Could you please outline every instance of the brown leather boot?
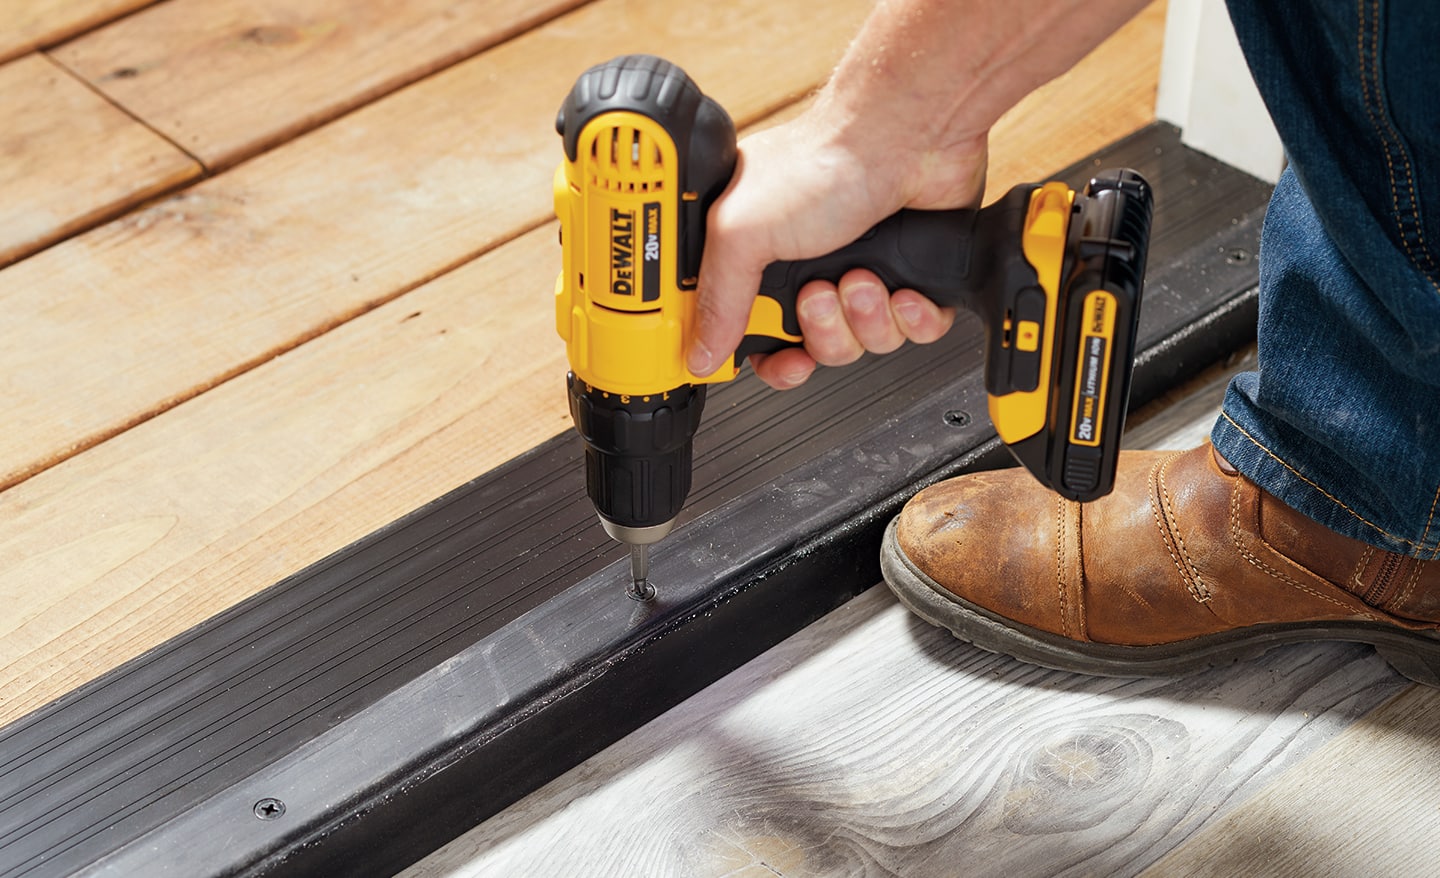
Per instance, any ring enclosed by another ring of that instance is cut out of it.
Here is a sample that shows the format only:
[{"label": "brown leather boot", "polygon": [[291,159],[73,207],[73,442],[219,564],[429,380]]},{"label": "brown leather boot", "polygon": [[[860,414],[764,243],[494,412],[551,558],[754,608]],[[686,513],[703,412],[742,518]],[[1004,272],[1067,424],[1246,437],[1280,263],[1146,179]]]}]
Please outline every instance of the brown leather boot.
[{"label": "brown leather boot", "polygon": [[914,497],[888,529],[881,557],[886,580],[904,604],[923,618],[980,647],[1052,668],[1111,676],[1147,676],[1185,673],[1258,655],[1276,644],[1318,640],[1370,642],[1398,671],[1419,682],[1440,687],[1440,563],[1394,554],[1336,534],[1294,511],[1239,474],[1206,444],[1187,452],[1123,452],[1112,494],[1084,505],[1059,498],[1018,469],[966,475],[928,488]]}]

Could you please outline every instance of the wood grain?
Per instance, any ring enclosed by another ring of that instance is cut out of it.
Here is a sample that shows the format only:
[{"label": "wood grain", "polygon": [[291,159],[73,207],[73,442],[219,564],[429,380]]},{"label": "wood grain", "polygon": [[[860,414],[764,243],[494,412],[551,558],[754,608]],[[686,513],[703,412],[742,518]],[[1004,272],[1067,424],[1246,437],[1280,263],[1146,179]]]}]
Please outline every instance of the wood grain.
[{"label": "wood grain", "polygon": [[32,344],[0,348],[0,392],[12,407],[0,443],[0,487],[13,484],[315,336],[545,221],[551,214],[551,179],[558,156],[553,114],[580,69],[625,51],[663,51],[687,67],[743,124],[809,90],[825,75],[869,4],[862,0],[830,5],[821,20],[779,16],[768,0],[726,4],[602,0],[419,83],[221,175],[0,271],[0,294],[13,325],[24,326]]},{"label": "wood grain", "polygon": [[[0,271],[0,301],[7,307],[0,353],[0,490],[0,723],[16,717],[567,426],[548,302],[555,252],[546,185],[555,160],[549,117],[575,69],[632,47],[672,55],[744,120],[786,103],[819,81],[865,7],[849,2],[816,17],[791,4],[744,3],[727,8],[599,1],[181,194]],[[1406,685],[1367,650],[1339,645],[1280,650],[1260,661],[1175,682],[1091,680],[1040,671],[977,652],[913,620],[877,588],[416,867],[410,874],[1039,875],[1064,874],[1415,874],[1430,871],[1427,841],[1440,809],[1430,768],[1440,731],[1440,695]],[[1091,70],[1063,78],[1005,118],[994,134],[991,193],[1066,163],[1148,119],[1160,12],[1157,4]],[[143,196],[145,173],[74,161],[58,144],[41,149],[51,184],[18,172],[0,187],[39,204],[64,203],[82,226]],[[0,37],[0,60],[53,44],[151,0],[18,0]],[[36,137],[54,137],[68,125],[115,122],[59,81],[0,135],[1,153],[34,121]],[[1,113],[36,94],[35,57],[0,68]],[[397,85],[370,69],[355,94],[295,124],[299,131]],[[114,126],[100,139],[143,157],[141,126]],[[310,33],[265,57],[304,48],[303,64],[335,47]],[[78,175],[89,197],[67,200],[66,174]]]},{"label": "wood grain", "polygon": [[[17,717],[568,427],[562,346],[552,327],[556,224],[550,223],[4,492],[0,509],[0,593],[16,610],[0,620],[0,723]],[[213,281],[268,281],[242,261],[245,248],[287,249],[288,265],[305,265],[304,247],[332,249],[312,259],[314,273],[323,276],[325,256],[355,258],[336,225],[349,218],[340,203],[310,209],[328,224],[307,234],[302,221],[285,224],[279,241],[252,231],[274,217],[313,201],[285,201],[282,184],[239,186],[285,156],[265,157],[100,231],[120,236],[94,245],[97,260],[136,246],[148,255],[163,252],[171,272],[192,264],[196,250],[209,249],[208,285],[202,272],[188,320],[201,320],[205,296],[219,292]],[[455,159],[439,182],[426,187],[422,202],[405,216],[427,216],[436,201],[457,239],[465,234],[499,238],[550,208],[548,182],[559,155],[548,110],[538,135],[523,124],[496,129],[525,148],[507,151],[503,169],[485,168],[485,157]],[[530,174],[526,192],[514,180],[500,183],[523,205],[522,212],[482,211],[479,196],[445,206],[445,183],[463,188],[466,172],[507,181],[519,165]],[[367,203],[422,201],[410,176],[378,174]],[[385,233],[404,229],[393,215],[368,237],[376,264],[400,262]],[[407,271],[434,271],[411,250],[404,264],[384,264],[386,282],[399,286]],[[343,155],[359,141],[328,139],[301,160],[321,162]],[[784,103],[789,92],[768,97],[761,87],[740,98],[740,119],[757,103]],[[170,322],[170,314],[137,312],[127,323],[141,328]],[[227,184],[247,195],[226,202],[212,192]],[[579,39],[573,28],[553,38],[563,44]],[[413,113],[385,121],[396,128],[413,121]],[[249,204],[281,201],[256,216]],[[337,279],[342,288],[360,282],[358,274]],[[832,59],[811,61],[817,78]],[[489,74],[482,70],[461,81],[461,87]],[[338,194],[345,185],[312,181]],[[285,164],[283,180],[303,176]],[[364,110],[340,126],[365,122]],[[156,251],[155,228],[169,247]],[[34,257],[14,268],[36,270]],[[284,289],[286,272],[270,275]],[[569,82],[551,83],[562,97]]]},{"label": "wood grain", "polygon": [[1431,841],[1440,825],[1440,691],[1415,685],[1345,731],[1279,777],[1263,791],[1195,835],[1145,873],[1149,876],[1336,876],[1427,875],[1436,873]]},{"label": "wood grain", "polygon": [[556,225],[547,225],[199,398],[5,492],[0,512],[0,675],[1,725],[301,568],[567,428],[563,347],[552,328]]},{"label": "wood grain", "polygon": [[1053,161],[1038,174],[1058,170],[1093,153],[1117,138],[1110,132],[1135,130],[1153,121],[1157,78],[1155,71],[1163,36],[1166,3],[1152,3],[1069,71],[1032,93],[1003,116],[992,130],[986,201],[997,199],[1017,183],[1032,182],[1037,171],[1027,150],[1015,150],[1010,144],[1035,144],[1031,149],[1044,149]]},{"label": "wood grain", "polygon": [[198,175],[201,167],[173,145],[121,112],[41,54],[31,54],[0,66],[0,171],[0,266],[5,265]]},{"label": "wood grain", "polygon": [[1132,875],[1275,778],[1405,684],[1367,648],[1337,645],[1278,650],[1255,662],[1177,680],[1114,680],[1050,672],[980,651],[910,616],[883,586],[871,590],[404,872],[406,878],[534,874],[743,876],[814,875],[995,876]]},{"label": "wood grain", "polygon": [[156,2],[158,0],[7,0],[4,27],[0,29],[0,63],[37,48],[51,46],[74,35]]},{"label": "wood grain", "polygon": [[396,0],[359,3],[341,0],[170,0],[55,49],[54,56],[122,106],[184,146],[212,170],[227,166],[508,38],[584,2],[579,0]]}]

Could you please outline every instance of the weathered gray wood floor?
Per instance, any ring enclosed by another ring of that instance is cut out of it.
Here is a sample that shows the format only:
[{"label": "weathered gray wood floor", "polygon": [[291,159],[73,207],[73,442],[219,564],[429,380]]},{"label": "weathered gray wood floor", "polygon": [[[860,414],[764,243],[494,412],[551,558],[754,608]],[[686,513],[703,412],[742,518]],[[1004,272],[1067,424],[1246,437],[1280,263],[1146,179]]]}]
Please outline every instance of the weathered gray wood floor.
[{"label": "weathered gray wood floor", "polygon": [[[1096,679],[1043,670],[980,651],[911,616],[879,585],[424,860],[407,876],[766,876],[826,875],[981,876],[1263,874],[1436,874],[1421,840],[1440,827],[1440,783],[1413,784],[1439,773],[1440,703],[1393,672],[1368,647],[1334,644],[1274,650],[1258,661],[1175,680]],[[1210,373],[1129,434],[1133,445],[1186,448],[1207,434],[1226,376]]]}]

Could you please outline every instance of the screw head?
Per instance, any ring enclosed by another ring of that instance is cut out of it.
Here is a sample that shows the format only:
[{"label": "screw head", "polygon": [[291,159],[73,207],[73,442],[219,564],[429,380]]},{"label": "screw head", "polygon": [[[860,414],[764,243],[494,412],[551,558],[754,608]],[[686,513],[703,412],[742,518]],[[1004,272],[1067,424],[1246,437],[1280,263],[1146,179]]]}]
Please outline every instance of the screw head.
[{"label": "screw head", "polygon": [[1235,247],[1226,252],[1226,262],[1233,265],[1246,263],[1251,259],[1251,255],[1249,251],[1243,248]]},{"label": "screw head", "polygon": [[282,816],[286,809],[285,803],[277,798],[267,797],[256,802],[252,809],[255,816],[262,820],[273,820]]},{"label": "screw head", "polygon": [[971,421],[971,414],[962,410],[951,410],[944,413],[943,419],[946,424],[955,427],[963,427],[968,425]]}]

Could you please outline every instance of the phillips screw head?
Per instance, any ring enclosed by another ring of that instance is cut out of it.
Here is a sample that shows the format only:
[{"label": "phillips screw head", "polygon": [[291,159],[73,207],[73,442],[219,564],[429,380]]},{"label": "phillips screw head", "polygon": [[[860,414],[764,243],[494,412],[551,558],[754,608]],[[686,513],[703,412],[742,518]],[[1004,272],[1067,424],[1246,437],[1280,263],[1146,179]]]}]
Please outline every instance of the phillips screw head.
[{"label": "phillips screw head", "polygon": [[627,595],[635,600],[644,602],[654,599],[656,592],[654,586],[648,581],[648,544],[631,544],[631,561],[632,583],[626,590]]}]

